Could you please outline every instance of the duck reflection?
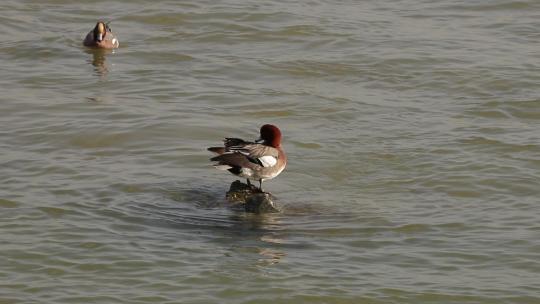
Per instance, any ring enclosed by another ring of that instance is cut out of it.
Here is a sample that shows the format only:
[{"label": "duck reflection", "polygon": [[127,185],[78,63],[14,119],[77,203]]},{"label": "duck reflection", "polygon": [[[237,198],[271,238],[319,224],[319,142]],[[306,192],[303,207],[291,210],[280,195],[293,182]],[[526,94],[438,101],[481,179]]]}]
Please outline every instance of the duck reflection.
[{"label": "duck reflection", "polygon": [[96,74],[97,75],[101,78],[105,78],[107,75],[109,71],[109,69],[108,65],[106,61],[106,57],[109,53],[110,54],[114,52],[112,50],[104,49],[87,49],[86,52],[92,56],[87,62],[93,66]]},{"label": "duck reflection", "polygon": [[271,266],[271,265],[279,263],[286,255],[284,252],[266,249],[264,249],[259,252],[259,254],[264,257],[258,260],[257,266],[264,267]]},{"label": "duck reflection", "polygon": [[259,244],[250,247],[261,256],[256,261],[255,265],[259,267],[266,267],[280,262],[287,254],[281,250],[280,246],[286,242],[280,232],[282,224],[280,220],[280,216],[276,214],[254,214],[244,213],[231,216],[231,220],[235,223],[233,230],[245,234],[249,234],[253,236],[252,240]]},{"label": "duck reflection", "polygon": [[[199,229],[206,227],[218,245],[228,248],[227,257],[240,257],[239,263],[244,266],[248,265],[264,268],[281,262],[288,255],[283,250],[287,245],[287,241],[283,238],[286,234],[282,221],[283,213],[253,213],[245,212],[244,206],[235,206],[223,198],[223,192],[216,190],[210,185],[206,186],[204,182],[200,182],[200,187],[180,190],[178,186],[171,190],[163,190],[169,198],[179,204],[172,212],[169,206],[160,211],[159,206],[152,204],[146,209],[166,216],[167,221],[160,220],[159,225],[167,224],[169,226],[173,225],[183,229],[195,225]],[[225,267],[235,267],[239,264],[233,263],[229,260],[223,260]],[[222,218],[225,214],[226,219]]]}]

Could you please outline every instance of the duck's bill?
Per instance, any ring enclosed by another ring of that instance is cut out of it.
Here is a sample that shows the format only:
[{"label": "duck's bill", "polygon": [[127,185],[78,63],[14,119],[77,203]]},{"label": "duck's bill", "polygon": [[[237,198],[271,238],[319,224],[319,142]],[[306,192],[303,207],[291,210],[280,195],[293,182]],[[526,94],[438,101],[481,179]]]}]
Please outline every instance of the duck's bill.
[{"label": "duck's bill", "polygon": [[103,40],[103,34],[99,33],[97,36],[97,41],[100,42]]}]

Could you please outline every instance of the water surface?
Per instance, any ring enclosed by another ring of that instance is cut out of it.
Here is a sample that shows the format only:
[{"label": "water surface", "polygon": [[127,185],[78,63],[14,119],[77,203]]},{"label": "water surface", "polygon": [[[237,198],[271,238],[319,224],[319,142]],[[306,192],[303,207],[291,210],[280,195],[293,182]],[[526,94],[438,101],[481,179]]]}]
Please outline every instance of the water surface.
[{"label": "water surface", "polygon": [[[0,124],[0,303],[540,303],[540,244],[540,110],[539,1],[533,1],[249,1],[4,1],[0,6]],[[283,213],[260,216],[228,209],[223,196],[234,177],[211,168],[205,148],[230,135],[253,140],[264,122],[280,126],[290,164],[279,177],[264,184],[283,208]],[[109,20],[120,41],[119,50],[104,52],[83,49],[81,41],[99,18]]]}]

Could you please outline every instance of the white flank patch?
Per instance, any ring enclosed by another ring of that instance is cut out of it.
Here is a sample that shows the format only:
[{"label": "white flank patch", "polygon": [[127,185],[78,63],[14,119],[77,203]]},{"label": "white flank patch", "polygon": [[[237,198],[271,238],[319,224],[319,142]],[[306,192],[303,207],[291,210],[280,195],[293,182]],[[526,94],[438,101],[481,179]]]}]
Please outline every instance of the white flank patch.
[{"label": "white flank patch", "polygon": [[239,176],[247,178],[249,178],[253,176],[253,170],[244,167],[244,168],[241,169],[241,174]]},{"label": "white flank patch", "polygon": [[119,41],[115,38],[113,38],[112,41],[113,45],[116,45],[118,42]]},{"label": "white flank patch", "polygon": [[278,159],[272,156],[263,156],[257,159],[262,163],[263,167],[271,167],[275,165],[276,165]]}]

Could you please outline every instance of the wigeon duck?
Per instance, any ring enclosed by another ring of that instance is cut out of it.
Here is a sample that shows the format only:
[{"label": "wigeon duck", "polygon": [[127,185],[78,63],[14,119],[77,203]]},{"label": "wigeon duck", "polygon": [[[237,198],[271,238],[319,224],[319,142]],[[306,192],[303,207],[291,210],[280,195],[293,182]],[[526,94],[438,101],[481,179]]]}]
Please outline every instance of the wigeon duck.
[{"label": "wigeon duck", "polygon": [[88,33],[83,43],[85,45],[83,46],[109,49],[118,48],[119,42],[115,35],[112,32],[111,28],[106,23],[99,21],[96,25],[94,29]]},{"label": "wigeon duck", "polygon": [[254,142],[247,142],[238,138],[224,138],[224,147],[211,147],[207,149],[219,155],[209,160],[218,162],[213,166],[220,170],[227,170],[233,174],[247,179],[248,186],[251,186],[250,179],[259,180],[259,189],[262,193],[262,182],[277,176],[286,168],[287,158],[281,146],[281,141],[282,137],[281,132],[276,126],[269,124],[264,124],[260,130],[260,138]]}]

